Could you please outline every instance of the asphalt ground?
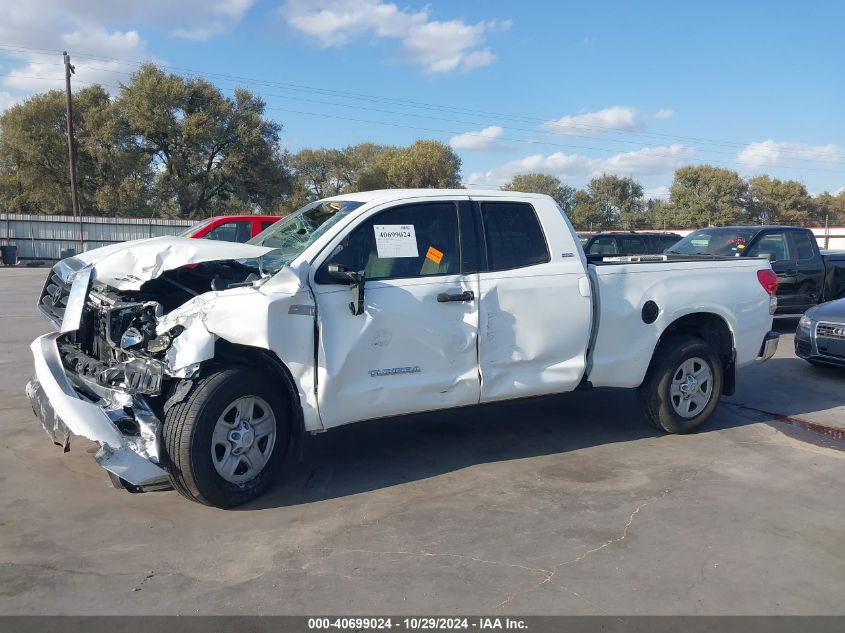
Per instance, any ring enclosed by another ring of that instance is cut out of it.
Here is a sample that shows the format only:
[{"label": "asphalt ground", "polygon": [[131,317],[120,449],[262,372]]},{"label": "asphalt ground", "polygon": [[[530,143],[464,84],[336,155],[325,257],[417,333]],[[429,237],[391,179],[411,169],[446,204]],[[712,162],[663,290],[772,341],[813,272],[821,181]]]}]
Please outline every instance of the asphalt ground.
[{"label": "asphalt ground", "polygon": [[113,488],[82,439],[66,454],[51,444],[32,413],[22,390],[31,373],[30,340],[49,328],[33,309],[46,269],[0,268],[0,614],[631,614],[845,614],[845,441],[806,430],[806,426],[837,428],[845,418],[845,372],[813,368],[792,355],[792,322],[779,324],[784,333],[778,353],[769,363],[740,371],[737,395],[725,399],[703,431],[689,436],[662,436],[642,421],[631,391],[606,389],[352,425],[308,439],[302,461],[289,465],[270,494],[233,512],[193,505],[172,491],[135,495]]}]

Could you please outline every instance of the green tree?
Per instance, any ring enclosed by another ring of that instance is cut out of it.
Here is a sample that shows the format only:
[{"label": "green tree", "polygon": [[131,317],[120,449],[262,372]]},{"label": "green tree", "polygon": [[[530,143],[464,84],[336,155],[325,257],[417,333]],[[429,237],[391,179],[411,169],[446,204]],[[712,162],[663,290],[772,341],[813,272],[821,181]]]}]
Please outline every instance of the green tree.
[{"label": "green tree", "polygon": [[295,179],[295,192],[304,198],[306,202],[339,194],[344,186],[337,178],[337,173],[342,154],[339,150],[322,148],[316,149],[305,148],[290,156],[287,162],[293,171]]},{"label": "green tree", "polygon": [[153,65],[149,64],[141,67],[122,88],[116,105],[126,127],[135,139],[136,147],[148,157],[149,164],[159,173],[156,183],[157,192],[167,212],[180,217],[199,217],[218,210],[248,207],[269,210],[291,187],[279,146],[280,125],[263,117],[265,104],[258,96],[244,89],[236,89],[233,98],[224,97],[219,89],[204,79],[183,77],[165,72]]},{"label": "green tree", "polygon": [[734,224],[740,220],[747,205],[748,186],[736,172],[726,169],[704,165],[682,167],[675,171],[673,183],[670,189],[670,199],[680,225],[687,227],[720,226]]},{"label": "green tree", "polygon": [[666,200],[656,199],[649,199],[646,203],[646,209],[645,214],[652,227],[658,229],[666,229],[681,228],[676,217],[676,210],[672,204]]},{"label": "green tree", "polygon": [[836,196],[828,192],[824,192],[813,199],[815,209],[816,223],[821,226],[833,226],[845,224],[845,187]]},{"label": "green tree", "polygon": [[569,215],[572,222],[575,227],[580,230],[600,230],[606,226],[611,226],[604,223],[606,219],[602,210],[587,190],[577,189],[573,195],[573,206]]},{"label": "green tree", "polygon": [[594,228],[612,228],[621,227],[632,229],[645,224],[642,185],[629,177],[604,174],[601,176],[592,178],[587,186],[586,195],[576,196],[573,212],[581,223],[587,221]]},{"label": "green tree", "polygon": [[375,166],[387,147],[371,143],[363,143],[355,146],[349,146],[340,150],[323,148],[317,149],[304,148],[295,154],[289,154],[286,158],[294,178],[293,190],[288,203],[288,207],[297,208],[308,202],[322,198],[339,194],[386,187],[385,174]]},{"label": "green tree", "polygon": [[508,183],[502,186],[502,190],[544,194],[552,197],[566,214],[570,215],[573,209],[575,189],[562,183],[558,178],[547,174],[537,173],[528,173],[514,176]]},{"label": "green tree", "polygon": [[449,147],[436,141],[421,140],[408,147],[392,147],[369,143],[364,143],[340,149],[303,149],[286,157],[294,178],[292,194],[285,200],[284,207],[288,209],[296,208],[314,200],[339,194],[367,190],[404,187],[417,188],[460,187],[460,160]]},{"label": "green tree", "polygon": [[797,224],[804,225],[810,223],[814,218],[816,205],[803,184],[797,181],[791,180],[783,181],[765,176],[759,176],[748,180],[748,199],[747,218],[750,222],[764,224]]},{"label": "green tree", "polygon": [[[61,214],[72,212],[69,181],[65,94],[60,91],[51,91],[34,96],[0,115],[0,201],[6,209],[27,213]],[[141,156],[129,146],[127,133],[117,122],[115,108],[102,86],[92,86],[81,90],[74,95],[74,119],[76,135],[78,193],[82,212],[86,214],[142,214],[148,211],[147,201],[152,176]]]},{"label": "green tree", "polygon": [[[154,189],[155,174],[146,156],[136,148],[132,134],[118,110],[118,106],[110,100],[108,94],[99,86],[94,86],[95,106],[86,110],[80,126],[75,122],[76,142],[79,156],[78,165],[78,177],[83,212],[87,211],[110,216],[146,216],[156,213],[156,205]],[[77,119],[77,107],[73,118]]]},{"label": "green tree", "polygon": [[4,205],[7,209],[25,213],[47,213],[52,214],[70,212],[71,202],[69,190],[68,155],[65,132],[66,122],[64,96],[60,91],[50,91],[33,97],[9,109],[0,116],[0,165],[2,169],[2,194]]},{"label": "green tree", "polygon": [[384,175],[376,167],[381,155],[387,150],[386,146],[373,143],[363,143],[353,146],[349,146],[340,151],[333,175],[341,187],[341,191],[345,193],[385,188]]},{"label": "green tree", "polygon": [[460,177],[461,160],[448,145],[434,140],[418,140],[412,145],[404,148],[390,147],[381,152],[366,177],[372,182],[378,183],[387,188],[457,188],[461,186]]}]

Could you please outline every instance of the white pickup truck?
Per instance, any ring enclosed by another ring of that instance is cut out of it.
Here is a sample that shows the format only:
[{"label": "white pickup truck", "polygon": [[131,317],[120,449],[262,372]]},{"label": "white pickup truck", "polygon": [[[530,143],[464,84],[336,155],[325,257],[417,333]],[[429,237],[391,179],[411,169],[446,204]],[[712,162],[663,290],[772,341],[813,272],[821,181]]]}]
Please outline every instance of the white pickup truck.
[{"label": "white pickup truck", "polygon": [[777,279],[766,259],[698,257],[623,258],[589,263],[565,214],[548,196],[497,191],[449,190],[391,190],[350,194],[312,203],[275,224],[245,245],[165,237],[106,246],[58,263],[49,274],[38,307],[59,329],[32,342],[36,374],[26,389],[36,413],[53,441],[67,448],[72,434],[98,442],[95,460],[111,474],[113,483],[136,492],[173,487],[188,499],[219,507],[232,507],[262,494],[302,436],[351,422],[596,387],[636,387],[645,419],[670,434],[689,432],[710,418],[721,395],[733,393],[736,369],[772,357],[779,338],[771,329]]}]

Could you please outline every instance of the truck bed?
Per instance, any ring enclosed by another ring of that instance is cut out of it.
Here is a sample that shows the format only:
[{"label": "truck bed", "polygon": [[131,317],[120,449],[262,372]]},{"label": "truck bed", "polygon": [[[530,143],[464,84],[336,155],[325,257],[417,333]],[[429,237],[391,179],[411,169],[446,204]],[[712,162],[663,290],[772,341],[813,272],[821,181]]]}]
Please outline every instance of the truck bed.
[{"label": "truck bed", "polygon": [[[754,362],[760,351],[760,332],[771,328],[772,318],[768,311],[769,297],[760,284],[754,271],[770,267],[768,261],[762,258],[695,256],[649,256],[631,262],[621,258],[590,263],[589,269],[596,313],[596,327],[589,379],[594,386],[635,387],[641,383],[660,335],[669,325],[690,312],[709,313],[722,318],[733,335],[738,367]],[[659,311],[656,319],[648,323],[646,303],[655,303]]]}]

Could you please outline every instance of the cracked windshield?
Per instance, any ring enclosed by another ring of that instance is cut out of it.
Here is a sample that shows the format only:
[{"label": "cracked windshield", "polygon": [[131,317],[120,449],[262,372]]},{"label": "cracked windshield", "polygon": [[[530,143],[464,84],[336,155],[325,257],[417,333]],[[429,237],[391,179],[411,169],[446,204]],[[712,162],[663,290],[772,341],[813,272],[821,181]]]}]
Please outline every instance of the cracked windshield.
[{"label": "cracked windshield", "polygon": [[263,246],[277,249],[259,258],[258,263],[262,273],[271,275],[276,273],[284,266],[289,264],[330,228],[353,210],[361,206],[363,202],[345,200],[341,201],[318,201],[302,208],[269,227],[254,238],[248,243]]}]

